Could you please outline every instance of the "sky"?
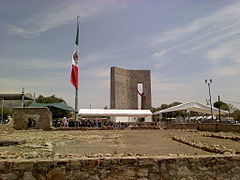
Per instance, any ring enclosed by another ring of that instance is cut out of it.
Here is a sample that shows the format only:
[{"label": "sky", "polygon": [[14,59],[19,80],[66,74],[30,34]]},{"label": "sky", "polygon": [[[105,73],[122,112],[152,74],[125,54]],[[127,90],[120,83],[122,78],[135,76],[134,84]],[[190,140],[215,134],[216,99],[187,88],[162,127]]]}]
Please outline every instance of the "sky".
[{"label": "sky", "polygon": [[74,106],[75,89],[70,83],[71,61],[76,35],[76,16],[80,16],[80,52],[79,75],[79,108],[102,108],[110,105],[110,67],[115,66],[128,69],[136,69],[151,70],[152,94],[152,106],[156,107],[176,101],[185,102],[196,101],[206,104],[206,99],[209,99],[208,87],[205,83],[205,79],[212,79],[211,90],[213,102],[217,101],[217,96],[220,95],[222,100],[240,108],[240,1],[234,0],[114,0],[23,0],[0,0],[0,92],[21,92],[23,86],[26,92],[47,96],[55,95],[66,100],[69,105]]}]

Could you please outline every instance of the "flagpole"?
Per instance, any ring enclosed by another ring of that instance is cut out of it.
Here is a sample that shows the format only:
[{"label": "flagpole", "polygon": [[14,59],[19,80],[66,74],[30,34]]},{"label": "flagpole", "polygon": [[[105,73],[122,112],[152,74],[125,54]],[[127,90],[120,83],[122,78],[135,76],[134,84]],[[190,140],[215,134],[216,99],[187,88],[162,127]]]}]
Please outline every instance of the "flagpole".
[{"label": "flagpole", "polygon": [[75,116],[75,121],[79,120],[78,119],[78,88],[75,88],[75,111],[76,109]]},{"label": "flagpole", "polygon": [[[75,115],[75,123],[78,119],[78,89],[76,86],[75,91],[75,112],[76,110]],[[79,32],[80,27],[80,23],[79,16],[77,16],[77,28],[78,28],[79,28],[79,29],[76,30],[78,31],[77,33],[77,37],[76,41],[79,41],[79,33],[78,35]],[[78,46],[78,50],[79,52],[79,48]],[[78,45],[79,47],[79,42]]]}]

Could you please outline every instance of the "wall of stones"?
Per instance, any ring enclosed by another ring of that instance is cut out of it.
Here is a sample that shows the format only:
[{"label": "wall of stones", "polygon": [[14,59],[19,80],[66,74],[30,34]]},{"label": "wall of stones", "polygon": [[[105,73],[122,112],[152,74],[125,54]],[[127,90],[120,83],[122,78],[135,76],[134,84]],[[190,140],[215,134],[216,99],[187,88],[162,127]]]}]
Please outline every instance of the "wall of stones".
[{"label": "wall of stones", "polygon": [[162,157],[148,158],[113,158],[91,159],[54,160],[24,160],[14,161],[0,160],[0,179],[6,179],[11,180],[18,179],[29,180],[27,179],[36,180],[41,180],[45,179],[52,180],[64,180],[62,179],[71,180],[111,180],[116,179],[127,180],[147,180],[170,179],[216,179],[221,180],[229,179],[236,180],[240,179],[240,156],[213,156],[209,157],[205,156],[197,156],[199,157],[166,158]]},{"label": "wall of stones", "polygon": [[168,123],[167,125],[166,123],[166,128],[169,129],[190,129],[197,130],[197,124],[193,123]]},{"label": "wall of stones", "polygon": [[205,131],[223,132],[236,132],[240,133],[240,125],[232,124],[198,124],[198,130]]},{"label": "wall of stones", "polygon": [[170,124],[166,124],[167,129],[190,129],[203,131],[216,132],[236,132],[240,133],[240,125],[230,124],[219,124],[203,123],[199,124],[189,123],[168,123]]}]

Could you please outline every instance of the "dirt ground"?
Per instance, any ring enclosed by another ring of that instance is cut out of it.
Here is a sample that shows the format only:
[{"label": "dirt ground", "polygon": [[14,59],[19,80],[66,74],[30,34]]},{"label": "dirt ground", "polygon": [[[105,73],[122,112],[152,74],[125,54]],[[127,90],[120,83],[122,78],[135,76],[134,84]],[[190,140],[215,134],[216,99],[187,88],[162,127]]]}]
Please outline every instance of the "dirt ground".
[{"label": "dirt ground", "polygon": [[[77,130],[59,131],[27,130],[14,130],[16,131],[0,133],[0,142],[10,141],[8,142],[14,141],[19,142],[19,145],[0,146],[0,159],[13,158],[21,158],[25,159],[34,158],[60,158],[83,157],[93,157],[116,156],[174,156],[197,155],[210,155],[212,153],[172,140],[173,135],[174,136],[186,138],[192,141],[200,142],[209,145],[213,144],[219,146],[230,149],[240,150],[240,141],[233,141],[229,139],[220,139],[202,136],[208,132],[201,132],[178,130],[109,130],[81,131]],[[239,134],[229,133],[217,133],[226,136],[240,136]]]}]

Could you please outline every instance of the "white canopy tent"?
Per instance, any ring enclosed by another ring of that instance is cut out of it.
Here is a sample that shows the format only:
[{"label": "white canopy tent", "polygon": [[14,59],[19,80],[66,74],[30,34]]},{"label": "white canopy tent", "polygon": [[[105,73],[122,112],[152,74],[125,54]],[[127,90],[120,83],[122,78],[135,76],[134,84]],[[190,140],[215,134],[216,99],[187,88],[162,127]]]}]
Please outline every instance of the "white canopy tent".
[{"label": "white canopy tent", "polygon": [[80,109],[78,113],[79,115],[86,116],[125,116],[138,117],[142,117],[151,116],[152,114],[153,113],[149,110],[139,110],[121,109]]},{"label": "white canopy tent", "polygon": [[81,116],[108,116],[112,117],[111,119],[116,122],[133,122],[137,121],[137,118],[142,117],[146,118],[145,119],[145,122],[151,122],[151,120],[152,112],[149,110],[142,110],[124,109],[80,109],[78,113]]},{"label": "white canopy tent", "polygon": [[[205,114],[211,114],[211,108],[209,106],[196,102],[189,102],[187,103],[182,104],[172,107],[162,110],[156,112],[153,114],[160,114],[169,112],[180,111],[185,111],[183,110],[197,112]],[[212,109],[213,115],[218,115],[219,113],[219,109],[213,107]],[[226,115],[229,113],[226,111],[221,110],[221,112],[220,110],[221,115]]]}]

